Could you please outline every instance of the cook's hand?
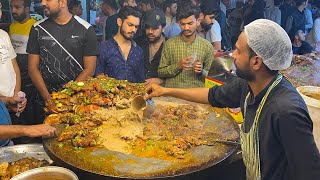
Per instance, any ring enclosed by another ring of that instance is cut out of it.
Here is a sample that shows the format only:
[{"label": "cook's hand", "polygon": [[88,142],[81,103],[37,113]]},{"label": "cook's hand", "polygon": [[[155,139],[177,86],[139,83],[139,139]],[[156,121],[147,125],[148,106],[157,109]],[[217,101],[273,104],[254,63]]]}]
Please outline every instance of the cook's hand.
[{"label": "cook's hand", "polygon": [[37,125],[25,126],[23,130],[24,130],[24,132],[25,136],[32,137],[41,137],[41,136],[45,138],[50,138],[55,136],[56,128],[50,126],[45,124],[39,124],[41,125]]},{"label": "cook's hand", "polygon": [[[20,100],[16,94],[15,96],[11,97],[9,97],[7,107],[8,109],[14,112],[23,112],[26,107],[27,103],[27,98],[21,99]],[[18,109],[17,105],[18,103],[22,103],[21,104]]]},{"label": "cook's hand", "polygon": [[189,57],[184,58],[177,63],[179,64],[177,64],[180,69],[184,70],[188,70],[192,69],[192,65],[189,64],[192,62],[193,58],[189,56]]},{"label": "cook's hand", "polygon": [[145,89],[146,93],[146,95],[144,97],[145,100],[151,99],[153,97],[159,97],[164,95],[165,93],[166,88],[164,88],[156,84],[150,84],[148,85],[147,85]]},{"label": "cook's hand", "polygon": [[194,70],[196,74],[198,74],[202,73],[202,69],[203,69],[202,63],[198,60],[194,63]]},{"label": "cook's hand", "polygon": [[163,83],[165,81],[159,78],[148,78],[150,79],[146,79],[145,82],[146,85],[153,84],[158,84],[159,85]]},{"label": "cook's hand", "polygon": [[47,96],[43,97],[44,101],[47,102],[51,100],[51,95],[49,93]]}]

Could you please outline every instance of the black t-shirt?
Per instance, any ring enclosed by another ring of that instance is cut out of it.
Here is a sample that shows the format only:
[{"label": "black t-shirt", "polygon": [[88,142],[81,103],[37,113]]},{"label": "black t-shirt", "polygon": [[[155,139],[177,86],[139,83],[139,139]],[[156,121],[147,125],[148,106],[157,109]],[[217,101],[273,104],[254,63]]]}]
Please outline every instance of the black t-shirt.
[{"label": "black t-shirt", "polygon": [[[262,110],[259,122],[258,132],[259,140],[259,150],[261,169],[261,176],[262,180],[313,180],[320,179],[320,158],[319,151],[316,146],[312,132],[313,124],[308,112],[307,106],[302,98],[296,90],[284,77],[281,82],[271,91]],[[237,78],[230,83],[219,87],[210,88],[208,100],[212,106],[223,107],[241,107],[243,113],[245,98],[249,91],[253,94],[247,82],[239,78]],[[251,96],[248,99],[248,103],[247,112],[245,116],[245,132],[248,132],[253,124],[256,111],[271,82],[266,88],[255,97]]]},{"label": "black t-shirt", "polygon": [[[61,86],[71,80],[76,79],[83,69],[84,64],[83,60],[83,56],[97,56],[99,53],[97,37],[92,26],[78,16],[73,16],[69,22],[64,25],[60,25],[50,18],[35,23],[30,32],[30,35],[27,47],[27,53],[40,55],[41,60],[39,67],[41,73],[49,92],[56,91],[61,88]],[[71,58],[56,41],[47,34],[44,30],[39,27],[39,24],[54,37],[75,59]]]},{"label": "black t-shirt", "polygon": [[307,42],[303,41],[300,47],[298,47],[292,46],[293,54],[303,55],[306,54],[311,53],[313,49],[311,45]]},{"label": "black t-shirt", "polygon": [[105,31],[105,40],[109,40],[110,39],[115,35],[116,35],[118,31],[118,27],[117,23],[118,13],[115,14],[107,18],[106,22]]},{"label": "black t-shirt", "polygon": [[160,62],[162,50],[164,45],[164,42],[162,42],[162,43],[158,50],[151,61],[149,60],[150,52],[150,45],[147,39],[145,38],[140,38],[137,40],[137,44],[142,48],[144,56],[145,75],[146,79],[153,78],[158,78],[158,70]]},{"label": "black t-shirt", "polygon": [[21,86],[23,87],[27,85],[31,85],[32,83],[32,82],[28,73],[28,54],[17,54],[17,55],[16,59],[19,67],[21,78]]}]

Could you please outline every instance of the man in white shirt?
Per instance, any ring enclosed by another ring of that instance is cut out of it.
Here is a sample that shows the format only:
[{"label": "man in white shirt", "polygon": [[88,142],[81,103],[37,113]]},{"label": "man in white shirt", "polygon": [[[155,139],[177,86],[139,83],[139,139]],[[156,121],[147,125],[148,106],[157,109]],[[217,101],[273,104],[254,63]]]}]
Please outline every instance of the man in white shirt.
[{"label": "man in white shirt", "polygon": [[203,1],[201,7],[200,6],[201,11],[198,19],[197,34],[202,37],[209,41],[213,46],[214,50],[221,50],[221,39],[222,41],[221,33],[221,29],[219,24],[215,19],[216,16],[219,12],[218,6],[215,6],[210,3],[206,1]]},{"label": "man in white shirt", "polygon": [[222,38],[221,33],[221,28],[219,24],[215,19],[214,22],[211,28],[206,35],[206,39],[213,45],[215,51],[216,50],[221,50],[221,42]]},{"label": "man in white shirt", "polygon": [[20,89],[20,75],[19,68],[16,61],[16,54],[11,43],[11,41],[8,35],[5,31],[1,30],[0,31],[0,70],[1,74],[0,81],[0,95],[8,97],[13,97],[16,91],[17,93]]},{"label": "man in white shirt", "polygon": [[[0,29],[0,70],[1,74],[0,79],[0,98],[4,100],[5,99],[14,99],[13,96],[17,97],[17,92],[20,91],[21,81],[20,72],[16,59],[16,54],[11,43],[11,41],[9,35],[4,31]],[[2,13],[1,8],[2,6],[0,2],[0,4],[0,20]]]}]

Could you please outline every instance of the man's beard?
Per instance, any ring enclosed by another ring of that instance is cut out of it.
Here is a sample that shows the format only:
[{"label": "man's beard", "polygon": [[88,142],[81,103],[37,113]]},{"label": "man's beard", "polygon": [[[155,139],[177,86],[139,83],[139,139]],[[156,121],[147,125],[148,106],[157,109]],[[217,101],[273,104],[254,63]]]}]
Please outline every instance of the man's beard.
[{"label": "man's beard", "polygon": [[187,37],[190,37],[194,35],[196,31],[192,32],[191,34],[187,35],[184,33],[186,31],[182,31],[182,34]]},{"label": "man's beard", "polygon": [[154,38],[152,41],[150,41],[148,35],[147,36],[147,37],[149,41],[149,42],[154,43],[158,42],[160,40],[161,36],[161,33],[159,36],[155,37]]},{"label": "man's beard", "polygon": [[204,31],[207,32],[210,30],[213,24],[206,24],[204,20],[202,20],[200,24]]},{"label": "man's beard", "polygon": [[252,81],[255,80],[255,76],[250,72],[249,68],[249,64],[247,64],[245,69],[243,70],[242,70],[239,68],[238,67],[236,64],[237,63],[234,63],[236,67],[236,75],[239,77],[248,81]]},{"label": "man's beard", "polygon": [[13,17],[15,21],[20,22],[24,21],[26,19],[27,15],[24,13],[20,14],[22,15],[15,14],[18,16],[11,16]]},{"label": "man's beard", "polygon": [[133,31],[132,34],[133,32],[133,37],[132,38],[127,36],[125,31],[124,30],[122,26],[120,28],[120,34],[127,40],[131,40],[135,37],[134,36],[135,33]]},{"label": "man's beard", "polygon": [[48,11],[44,11],[45,15],[46,16],[54,19],[55,18],[59,16],[60,12],[60,10],[55,10],[57,11],[52,10],[52,11],[47,8]]}]

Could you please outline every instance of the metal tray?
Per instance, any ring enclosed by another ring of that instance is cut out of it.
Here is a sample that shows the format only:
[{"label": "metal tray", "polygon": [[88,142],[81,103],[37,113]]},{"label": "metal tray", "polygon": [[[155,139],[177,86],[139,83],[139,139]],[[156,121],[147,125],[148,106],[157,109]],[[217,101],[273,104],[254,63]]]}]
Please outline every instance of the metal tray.
[{"label": "metal tray", "polygon": [[53,162],[49,157],[45,151],[42,144],[25,144],[21,145],[17,145],[4,147],[0,148],[0,163],[7,162],[13,162],[23,158],[30,157],[37,158],[35,159],[42,160],[46,160],[50,163],[48,164],[53,164]]}]

